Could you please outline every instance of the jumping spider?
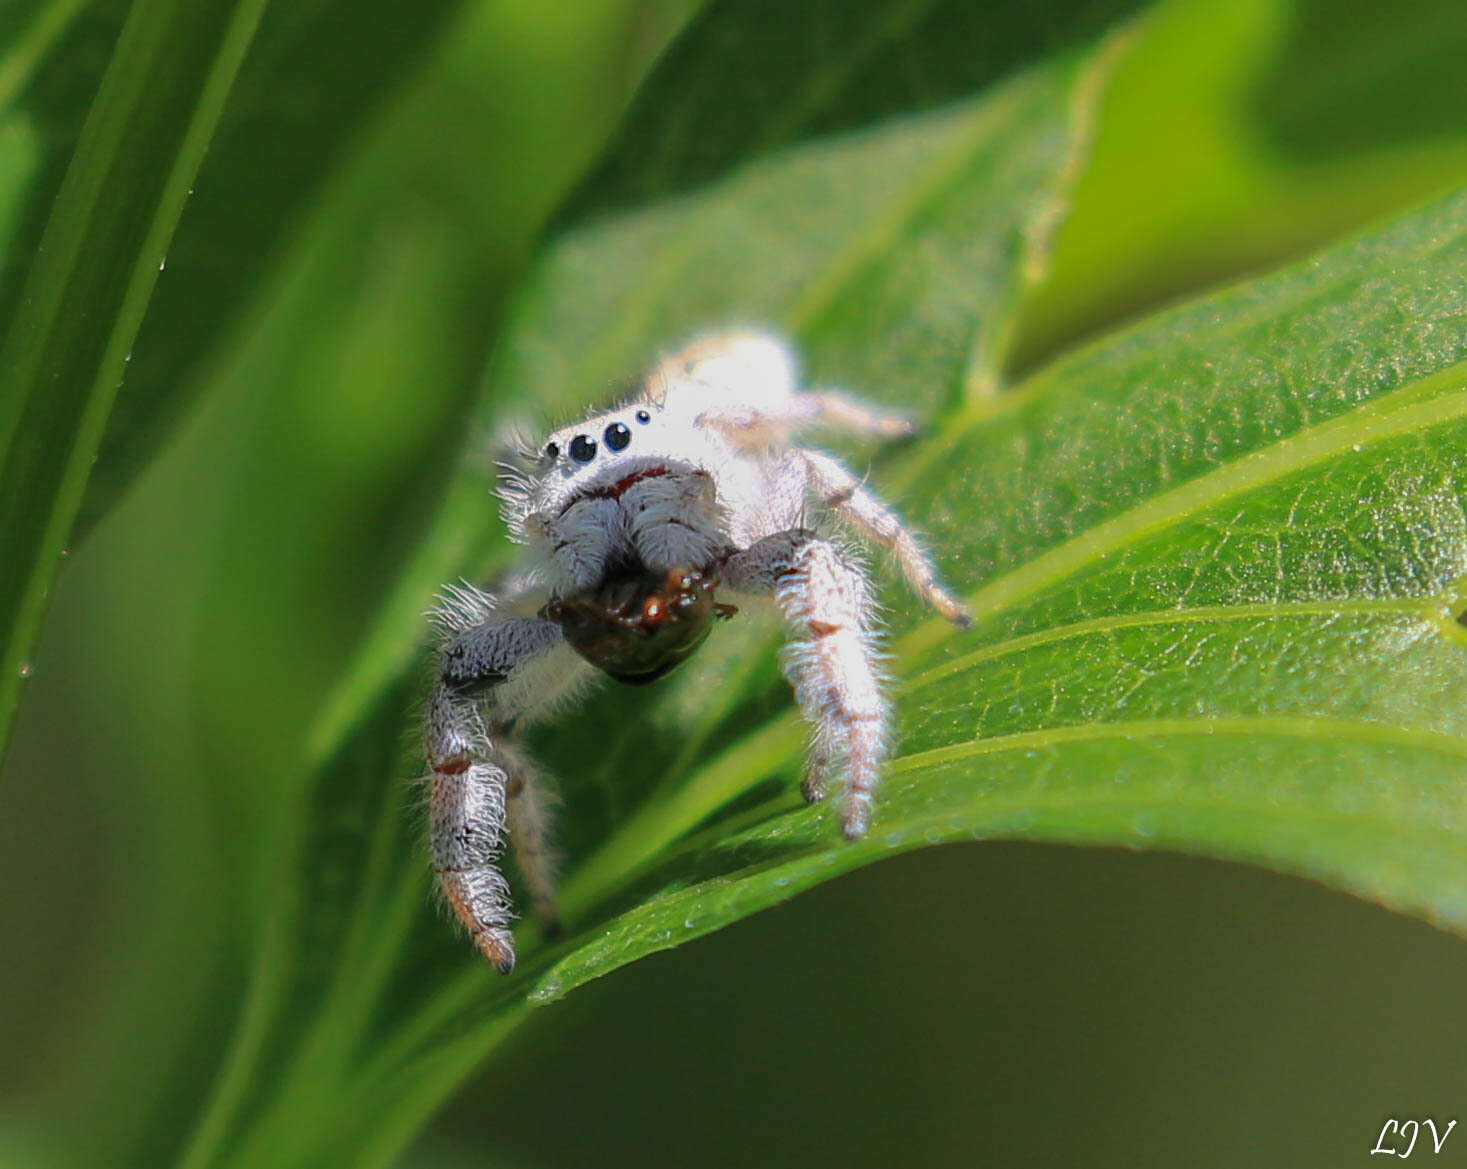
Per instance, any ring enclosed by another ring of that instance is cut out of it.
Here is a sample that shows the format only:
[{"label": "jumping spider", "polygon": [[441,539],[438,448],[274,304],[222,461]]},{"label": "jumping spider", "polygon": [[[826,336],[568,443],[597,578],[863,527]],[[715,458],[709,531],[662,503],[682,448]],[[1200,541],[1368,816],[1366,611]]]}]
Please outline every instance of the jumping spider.
[{"label": "jumping spider", "polygon": [[800,392],[794,355],[785,344],[765,334],[735,333],[703,338],[654,367],[630,402],[554,432],[540,449],[518,451],[498,494],[512,538],[529,546],[534,559],[496,598],[469,585],[449,588],[434,615],[445,633],[422,733],[430,767],[431,850],[440,888],[482,951],[504,974],[514,968],[511,898],[499,862],[506,823],[537,915],[548,930],[555,927],[553,867],[540,782],[513,729],[567,701],[598,670],[625,682],[652,682],[695,652],[716,620],[736,610],[715,600],[715,590],[776,603],[789,629],[780,664],[812,729],[802,791],[815,802],[834,784],[842,793],[841,828],[849,840],[864,835],[888,745],[890,717],[868,575],[851,550],[822,536],[806,518],[833,512],[865,538],[892,550],[914,592],[960,628],[969,624],[969,613],[939,582],[930,560],[901,521],[834,458],[793,443],[795,433],[820,425],[889,439],[911,434],[912,425],[835,392]]}]

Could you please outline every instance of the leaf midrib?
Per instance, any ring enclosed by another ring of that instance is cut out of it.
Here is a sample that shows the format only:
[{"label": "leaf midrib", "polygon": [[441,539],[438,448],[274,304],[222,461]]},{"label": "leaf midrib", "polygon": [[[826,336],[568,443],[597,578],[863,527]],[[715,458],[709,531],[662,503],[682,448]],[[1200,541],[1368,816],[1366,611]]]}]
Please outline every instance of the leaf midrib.
[{"label": "leaf midrib", "polygon": [[[574,871],[563,892],[568,910],[581,911],[607,891],[655,863],[666,843],[684,835],[695,824],[759,778],[794,757],[799,750],[801,725],[794,712],[785,712],[754,731],[694,775],[667,799],[645,807]],[[1467,757],[1467,742],[1441,733],[1338,719],[1292,719],[1280,716],[1239,719],[1201,716],[1188,719],[1095,723],[1050,727],[958,743],[893,758],[889,773],[898,775],[914,768],[1011,749],[1033,749],[1081,739],[1088,734],[1098,738],[1155,733],[1226,734],[1245,724],[1263,733],[1324,734],[1427,748]],[[1328,615],[1343,612],[1429,616],[1420,598],[1301,603],[1287,607],[1289,613]],[[1062,640],[1091,622],[1081,622],[1058,631],[1047,630],[986,647],[970,658],[995,658],[1047,640]],[[1219,617],[1220,611],[1195,609],[1096,619],[1094,624],[1102,629],[1133,621],[1138,627],[1151,621]],[[953,662],[912,679],[903,690],[932,681],[957,666]],[[634,860],[621,842],[649,839],[659,842]],[[1250,606],[1220,613],[1226,619],[1256,619],[1258,615]]]},{"label": "leaf midrib", "polygon": [[[1281,716],[1199,716],[1191,718],[1117,720],[1103,723],[1073,724],[963,741],[897,757],[892,761],[888,774],[904,774],[969,758],[1063,746],[1074,743],[1156,737],[1210,738],[1247,735],[1327,741],[1351,740],[1360,743],[1426,751],[1467,759],[1467,740],[1453,735],[1359,720]],[[1068,805],[1101,798],[1099,789],[1066,789],[1060,792],[1030,789],[1020,793],[984,793],[982,800],[985,807],[1007,804],[1020,811],[1055,801]],[[727,842],[736,847],[741,842],[739,833],[730,836],[724,822],[681,840],[675,850],[654,859],[654,864],[701,852]],[[1168,792],[1167,807],[1182,806],[1186,800]],[[793,817],[809,813],[802,805],[787,812]],[[828,850],[823,844],[805,855],[822,855]],[[1225,801],[1229,808],[1240,807],[1234,794]],[[906,834],[917,821],[907,821],[899,830]],[[1141,789],[1136,784],[1126,788],[1133,796]],[[750,819],[759,819],[759,809],[750,809]],[[1300,813],[1319,810],[1299,808]],[[1355,814],[1336,811],[1342,817]]]},{"label": "leaf midrib", "polygon": [[1033,750],[1077,742],[1178,736],[1211,737],[1241,735],[1347,741],[1404,747],[1467,759],[1467,738],[1417,727],[1403,727],[1381,722],[1328,717],[1304,717],[1273,715],[1232,716],[1200,715],[1191,717],[1124,720],[1055,726],[950,744],[896,757],[889,766],[889,774],[900,774],[965,759],[1012,750]]},{"label": "leaf midrib", "polygon": [[1089,618],[1005,638],[901,680],[896,691],[903,698],[924,687],[974,667],[1034,648],[1107,632],[1191,623],[1250,621],[1297,617],[1386,616],[1415,618],[1427,624],[1435,618],[1432,602],[1438,598],[1410,596],[1307,601],[1274,601],[1228,605],[1182,607]]},{"label": "leaf midrib", "polygon": [[[1121,382],[1137,361],[1146,359],[1149,341],[1161,331],[1171,334],[1197,328],[1197,314],[1205,308],[1214,316],[1225,307],[1230,315],[1220,323],[1211,318],[1206,322],[1210,344],[1224,351],[1236,347],[1226,344],[1286,313],[1299,314],[1315,304],[1329,306],[1346,292],[1378,280],[1378,273],[1351,268],[1324,286],[1294,283],[1300,270],[1314,267],[1309,261],[1262,281],[1250,276],[1157,313],[1149,314],[1119,328],[1080,338],[1074,345],[998,395],[974,395],[946,427],[904,461],[899,482],[904,485],[921,479],[978,427],[1013,414],[1047,397],[1051,390],[1066,385],[1076,364],[1086,368],[1091,381],[1097,374],[1085,364],[1106,351],[1129,350],[1119,364],[1106,367],[1106,380]],[[1399,252],[1398,265],[1405,268],[1464,244],[1460,232]]]}]

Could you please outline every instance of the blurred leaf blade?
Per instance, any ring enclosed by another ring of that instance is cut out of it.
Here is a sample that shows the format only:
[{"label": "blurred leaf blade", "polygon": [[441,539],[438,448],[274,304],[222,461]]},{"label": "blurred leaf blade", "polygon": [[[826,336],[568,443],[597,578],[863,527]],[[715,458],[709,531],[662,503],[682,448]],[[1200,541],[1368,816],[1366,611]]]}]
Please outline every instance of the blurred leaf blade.
[{"label": "blurred leaf blade", "polygon": [[84,4],[84,0],[50,0],[38,5],[28,21],[19,21],[14,27],[15,35],[7,41],[0,40],[0,111],[5,111],[29,82],[42,59],[59,38]]},{"label": "blurred leaf blade", "polygon": [[1457,88],[1456,63],[1467,49],[1467,10],[1431,0],[1412,0],[1386,11],[1364,0],[1244,0],[1224,6],[1165,0],[1157,4],[1108,93],[1102,127],[1090,165],[1075,188],[1073,213],[1058,232],[1051,278],[1030,292],[1010,369],[1021,373],[1095,331],[1193,290],[1298,258],[1364,226],[1440,196],[1467,183],[1467,103],[1443,97]]},{"label": "blurred leaf blade", "polygon": [[[77,522],[83,535],[105,514],[174,433],[208,380],[200,370],[229,336],[241,306],[263,289],[308,220],[313,202],[329,192],[331,176],[350,166],[366,134],[430,56],[435,42],[460,7],[459,0],[431,0],[410,9],[379,4],[359,7],[347,18],[335,4],[273,5],[266,10],[168,254],[168,272],[159,280],[138,336],[124,392],[115,408]],[[320,53],[322,43],[333,46],[329,56]]]},{"label": "blurred leaf blade", "polygon": [[[630,370],[644,369],[662,347],[723,320],[773,325],[801,338],[810,381],[854,387],[868,397],[896,397],[891,388],[904,380],[904,406],[930,414],[992,388],[1020,293],[1042,276],[1049,238],[1088,140],[1100,88],[1129,39],[1118,34],[1091,58],[1065,53],[971,101],[821,141],[744,166],[719,184],[640,213],[607,218],[565,235],[532,276],[491,372],[498,398],[536,404],[543,416],[600,397]],[[863,331],[886,339],[880,352],[851,338]],[[620,274],[635,268],[637,281],[629,286]]]},{"label": "blurred leaf blade", "polygon": [[728,0],[710,5],[681,37],[678,48],[644,86],[601,165],[588,175],[559,217],[563,225],[694,189],[751,160],[807,140],[858,130],[889,118],[937,109],[981,90],[1045,57],[1084,49],[1120,19],[1144,7],[1133,0],[1069,0],[1041,7],[1015,0],[977,6],[954,0],[870,0],[854,6],[826,0],[792,7],[770,0]]},{"label": "blurred leaf blade", "polygon": [[[232,649],[205,626],[192,649],[205,750],[239,865],[257,878],[237,887],[249,938],[246,1004],[181,1154],[180,1165],[315,1163],[323,1137],[310,1123],[329,1105],[393,976],[427,899],[427,881],[402,813],[417,759],[393,765],[402,737],[403,675],[423,647],[423,614],[435,588],[461,562],[466,524],[478,538],[486,513],[483,485],[451,496],[443,523],[433,520],[444,484],[477,436],[464,420],[501,307],[555,201],[612,129],[627,83],[623,43],[638,6],[612,0],[566,13],[493,2],[464,5],[419,68],[389,97],[345,166],[336,172],[239,330],[249,340],[207,370],[215,380],[195,426],[255,437],[251,450],[229,440],[234,481],[230,509],[206,566],[211,609],[229,609],[288,655],[279,630],[305,625],[310,650],[260,692],[257,679],[214,667]],[[348,612],[327,562],[338,572],[357,562],[372,592]],[[164,475],[175,491],[195,473],[170,457]],[[264,739],[236,716],[243,707],[276,730]],[[359,489],[364,464],[388,484],[373,493]],[[261,562],[281,578],[274,590],[260,590]],[[150,1146],[135,1153],[137,1164],[154,1164],[161,1153]],[[306,467],[294,481],[281,478],[281,464]],[[574,79],[545,92],[545,74]],[[392,874],[389,890],[373,874]]]},{"label": "blurred leaf blade", "polygon": [[7,738],[51,579],[65,548],[128,356],[191,184],[264,7],[264,0],[221,0],[207,4],[137,4],[120,37],[65,180],[0,356],[0,536],[13,570],[0,577],[0,626],[8,631],[0,661],[0,739]]}]

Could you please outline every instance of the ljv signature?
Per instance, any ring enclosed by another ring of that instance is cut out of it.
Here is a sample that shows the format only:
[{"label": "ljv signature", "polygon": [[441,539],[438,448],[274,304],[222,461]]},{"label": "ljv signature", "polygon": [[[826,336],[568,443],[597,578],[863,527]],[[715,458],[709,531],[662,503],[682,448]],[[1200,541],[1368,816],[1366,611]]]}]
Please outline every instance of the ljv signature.
[{"label": "ljv signature", "polygon": [[1413,1119],[1401,1121],[1390,1117],[1384,1123],[1371,1154],[1393,1155],[1405,1159],[1412,1154],[1422,1129],[1429,1129],[1434,1153],[1439,1155],[1448,1136],[1457,1123],[1455,1119],[1451,1120],[1439,1134],[1434,1119],[1428,1118],[1420,1122]]}]

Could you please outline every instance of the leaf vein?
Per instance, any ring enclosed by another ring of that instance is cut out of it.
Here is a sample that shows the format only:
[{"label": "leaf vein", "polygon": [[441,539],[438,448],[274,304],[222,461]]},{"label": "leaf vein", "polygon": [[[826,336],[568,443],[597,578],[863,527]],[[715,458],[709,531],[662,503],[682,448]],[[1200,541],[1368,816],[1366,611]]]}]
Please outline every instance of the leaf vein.
[{"label": "leaf vein", "polygon": [[1269,716],[1244,716],[1137,720],[1043,728],[984,739],[974,739],[901,756],[893,760],[889,770],[895,774],[1005,751],[1042,749],[1066,744],[1122,739],[1243,735],[1382,744],[1432,752],[1467,759],[1467,739],[1422,729],[1340,719]]},{"label": "leaf vein", "polygon": [[1263,602],[1250,604],[1205,606],[1148,611],[1090,618],[1009,637],[905,679],[899,687],[903,695],[980,664],[1034,648],[1099,633],[1171,624],[1218,622],[1316,616],[1326,618],[1340,616],[1414,616],[1429,622],[1433,616],[1428,607],[1429,598],[1403,597],[1384,597],[1292,602]]}]

